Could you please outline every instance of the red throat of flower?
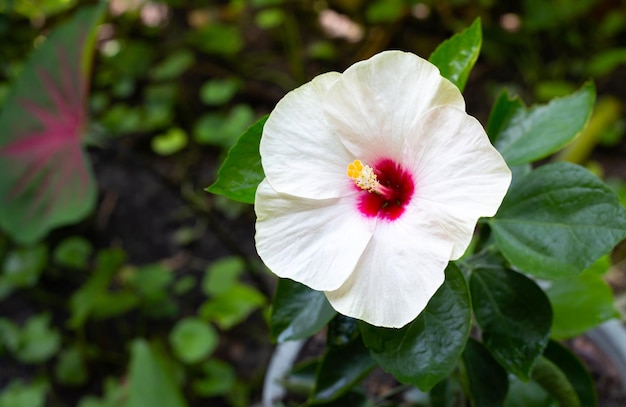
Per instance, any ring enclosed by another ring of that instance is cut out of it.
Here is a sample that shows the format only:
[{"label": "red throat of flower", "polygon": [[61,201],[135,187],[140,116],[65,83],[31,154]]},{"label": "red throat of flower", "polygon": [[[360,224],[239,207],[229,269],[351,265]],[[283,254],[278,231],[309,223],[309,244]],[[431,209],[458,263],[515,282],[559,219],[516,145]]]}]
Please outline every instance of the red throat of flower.
[{"label": "red throat of flower", "polygon": [[392,221],[400,217],[405,210],[407,204],[411,201],[414,191],[414,184],[412,175],[397,163],[390,159],[382,159],[373,167],[363,164],[360,160],[356,160],[348,165],[347,175],[354,181],[355,185],[361,192],[358,202],[358,210],[367,217],[375,217]]}]

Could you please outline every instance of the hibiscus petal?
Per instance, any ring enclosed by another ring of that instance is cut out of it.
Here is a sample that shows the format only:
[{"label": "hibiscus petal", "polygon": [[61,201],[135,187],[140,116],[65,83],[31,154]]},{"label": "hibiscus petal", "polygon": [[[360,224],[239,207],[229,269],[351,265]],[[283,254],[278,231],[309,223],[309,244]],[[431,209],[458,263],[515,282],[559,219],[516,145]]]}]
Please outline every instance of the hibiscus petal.
[{"label": "hibiscus petal", "polygon": [[339,197],[351,193],[351,182],[346,175],[346,165],[354,159],[327,126],[322,111],[323,99],[328,89],[339,77],[340,73],[332,72],[318,76],[310,82],[290,92],[278,103],[265,124],[260,145],[260,151],[264,172],[274,188],[280,192],[305,198],[316,198],[323,199]]},{"label": "hibiscus petal", "polygon": [[422,114],[434,106],[451,105],[464,109],[465,103],[461,93],[453,84],[441,76],[437,68],[429,62],[413,54],[397,51],[387,51],[349,67],[331,87],[324,102],[323,110],[327,121],[335,130],[348,150],[365,162],[376,161],[381,158],[398,158],[401,153],[404,139],[410,136],[409,130],[414,127]]},{"label": "hibiscus petal", "polygon": [[502,202],[511,181],[511,173],[504,160],[497,150],[492,146],[480,123],[460,109],[448,106],[435,108],[423,115],[420,122],[412,131],[416,136],[407,139],[404,162],[411,166],[416,179],[415,196],[411,203],[438,217],[441,224],[447,231],[454,244],[451,260],[455,260],[462,256],[469,244],[478,218],[493,216]]},{"label": "hibiscus petal", "polygon": [[444,273],[452,248],[452,243],[446,233],[430,215],[415,208],[411,208],[394,222],[382,221],[378,223],[375,232],[357,266],[355,271],[339,289],[325,293],[332,306],[340,313],[363,320],[377,326],[400,328],[418,316],[444,280]]},{"label": "hibiscus petal", "polygon": [[343,284],[352,272],[371,237],[374,223],[366,219],[356,210],[354,197],[319,200],[305,199],[278,193],[272,187],[266,178],[259,186],[256,193],[255,208],[257,217],[255,237],[257,252],[267,267],[280,277],[289,278],[304,284],[316,290],[334,290]]}]

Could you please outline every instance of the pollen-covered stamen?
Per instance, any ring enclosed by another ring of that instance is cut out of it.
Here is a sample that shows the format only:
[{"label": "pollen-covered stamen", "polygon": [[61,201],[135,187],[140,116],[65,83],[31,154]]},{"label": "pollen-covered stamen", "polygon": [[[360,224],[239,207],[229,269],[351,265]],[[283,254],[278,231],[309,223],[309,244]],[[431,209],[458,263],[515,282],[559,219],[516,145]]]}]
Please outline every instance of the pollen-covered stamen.
[{"label": "pollen-covered stamen", "polygon": [[386,198],[390,197],[392,192],[390,189],[380,184],[373,168],[366,164],[365,165],[359,160],[355,160],[347,166],[347,175],[354,181],[355,185],[364,190],[376,193]]}]

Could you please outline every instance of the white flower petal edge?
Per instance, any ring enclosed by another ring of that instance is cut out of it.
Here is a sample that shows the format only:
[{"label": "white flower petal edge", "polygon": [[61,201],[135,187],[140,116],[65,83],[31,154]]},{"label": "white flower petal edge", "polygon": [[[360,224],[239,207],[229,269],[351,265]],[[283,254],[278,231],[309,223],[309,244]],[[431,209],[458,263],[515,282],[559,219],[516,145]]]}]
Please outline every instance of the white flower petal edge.
[{"label": "white flower petal edge", "polygon": [[400,328],[415,319],[423,310],[431,298],[444,281],[445,276],[444,272],[453,246],[446,233],[428,213],[412,208],[410,213],[405,213],[399,222],[379,222],[371,240],[352,275],[338,290],[325,293],[331,305],[339,312],[377,326]]},{"label": "white flower petal edge", "polygon": [[456,260],[463,255],[471,240],[478,218],[494,216],[508,189],[511,179],[511,173],[504,160],[497,150],[492,146],[481,124],[462,110],[449,106],[445,106],[432,109],[422,116],[420,121],[411,132],[412,136],[407,137],[404,162],[410,164],[417,180],[415,198],[412,203],[437,216],[440,223],[454,243],[454,247],[450,260]]},{"label": "white flower petal edge", "polygon": [[403,140],[420,119],[421,115],[434,106],[449,105],[464,109],[465,103],[462,95],[456,86],[441,76],[437,68],[429,62],[413,54],[399,51],[387,51],[378,54],[367,60],[358,62],[347,69],[328,90],[329,97],[324,102],[323,111],[329,125],[333,127],[348,150],[364,161],[372,162],[381,157],[397,157],[403,147]]},{"label": "white flower petal edge", "polygon": [[255,210],[257,217],[255,238],[257,251],[267,267],[280,277],[292,279],[319,291],[334,290],[341,286],[353,271],[372,235],[373,225],[365,219],[355,210],[353,197],[322,200],[305,199],[278,193],[272,187],[266,178],[259,186],[256,193]]},{"label": "white flower petal edge", "polygon": [[306,198],[319,199],[335,198],[353,192],[345,186],[350,182],[345,176],[345,165],[353,159],[343,145],[326,124],[322,111],[323,101],[329,87],[336,82],[340,75],[334,71],[316,77],[310,82],[290,92],[278,102],[264,126],[260,149],[263,169],[277,191]]}]

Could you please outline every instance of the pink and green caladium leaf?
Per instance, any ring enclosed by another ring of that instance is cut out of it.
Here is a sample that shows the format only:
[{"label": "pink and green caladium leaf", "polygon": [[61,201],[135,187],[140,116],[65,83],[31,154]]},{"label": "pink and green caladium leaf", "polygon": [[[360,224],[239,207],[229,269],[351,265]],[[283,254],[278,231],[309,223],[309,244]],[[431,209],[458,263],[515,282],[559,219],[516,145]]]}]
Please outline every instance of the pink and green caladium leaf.
[{"label": "pink and green caladium leaf", "polygon": [[86,111],[88,79],[97,23],[103,13],[104,7],[104,3],[96,7],[87,7],[81,10],[69,21],[54,31],[40,47],[33,52],[16,81],[0,114],[0,226],[18,242],[29,243],[44,237],[52,228],[81,220],[94,208],[97,194],[96,186],[82,146],[82,137],[87,124]]}]

